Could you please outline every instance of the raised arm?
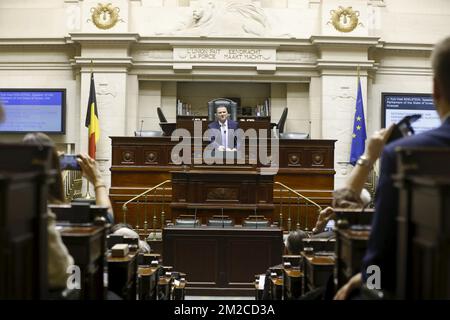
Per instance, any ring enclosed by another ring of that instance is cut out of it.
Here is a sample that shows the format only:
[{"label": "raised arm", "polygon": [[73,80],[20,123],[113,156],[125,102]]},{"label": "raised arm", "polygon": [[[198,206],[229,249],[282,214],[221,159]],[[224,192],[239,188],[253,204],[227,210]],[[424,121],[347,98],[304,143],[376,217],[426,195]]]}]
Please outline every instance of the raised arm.
[{"label": "raised arm", "polygon": [[101,176],[99,169],[98,169],[96,161],[86,154],[80,154],[77,160],[81,167],[83,176],[85,176],[89,182],[90,182],[94,185],[96,200],[96,205],[104,206],[108,207],[108,211],[111,215],[113,213],[112,206],[108,195],[107,188]]},{"label": "raised arm", "polygon": [[345,184],[347,188],[353,190],[356,194],[360,195],[369,174],[372,169],[375,162],[380,156],[384,146],[391,133],[394,126],[392,124],[389,128],[380,130],[375,132],[369,139],[366,146],[364,154],[362,155],[358,164],[354,167],[347,180]]}]

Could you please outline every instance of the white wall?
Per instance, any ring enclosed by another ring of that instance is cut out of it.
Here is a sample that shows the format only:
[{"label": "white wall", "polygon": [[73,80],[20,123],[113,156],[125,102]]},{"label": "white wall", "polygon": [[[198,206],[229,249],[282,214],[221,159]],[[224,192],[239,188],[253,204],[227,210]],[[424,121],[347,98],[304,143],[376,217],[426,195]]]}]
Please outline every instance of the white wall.
[{"label": "white wall", "polygon": [[[140,130],[141,123],[142,119],[144,122],[142,125],[142,130],[160,130],[159,125],[156,108],[161,106],[161,90],[162,86],[161,82],[141,81],[139,84],[138,114],[139,121],[136,125],[135,131]],[[167,108],[163,108],[163,112],[167,115],[166,109]]]},{"label": "white wall", "polygon": [[286,100],[288,109],[288,120],[286,121],[285,132],[300,132],[309,133],[310,129],[309,126],[309,122],[311,118],[310,112],[309,93],[309,84],[299,83],[301,84],[291,84],[287,84]]}]

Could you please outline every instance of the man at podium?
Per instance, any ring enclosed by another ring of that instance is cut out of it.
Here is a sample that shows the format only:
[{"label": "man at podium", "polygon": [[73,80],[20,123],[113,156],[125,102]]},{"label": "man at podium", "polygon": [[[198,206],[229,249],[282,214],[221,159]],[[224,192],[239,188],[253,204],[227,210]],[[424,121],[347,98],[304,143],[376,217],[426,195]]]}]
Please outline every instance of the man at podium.
[{"label": "man at podium", "polygon": [[229,114],[226,106],[224,105],[217,106],[215,115],[216,117],[216,121],[210,123],[208,127],[210,130],[210,141],[218,151],[234,151],[238,148],[238,144],[237,139],[235,135],[235,131],[239,128],[238,122],[229,119]]}]

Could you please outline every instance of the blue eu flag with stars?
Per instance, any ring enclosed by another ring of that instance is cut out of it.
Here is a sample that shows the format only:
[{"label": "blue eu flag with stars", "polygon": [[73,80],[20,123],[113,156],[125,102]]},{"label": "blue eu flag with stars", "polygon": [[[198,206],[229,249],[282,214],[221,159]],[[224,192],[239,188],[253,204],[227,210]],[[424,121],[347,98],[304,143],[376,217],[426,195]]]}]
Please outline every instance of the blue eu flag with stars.
[{"label": "blue eu flag with stars", "polygon": [[351,149],[350,162],[353,165],[355,165],[360,156],[364,153],[365,148],[366,132],[364,113],[363,106],[362,93],[360,80],[358,78],[358,87],[356,103],[356,107],[353,126],[352,139]]}]

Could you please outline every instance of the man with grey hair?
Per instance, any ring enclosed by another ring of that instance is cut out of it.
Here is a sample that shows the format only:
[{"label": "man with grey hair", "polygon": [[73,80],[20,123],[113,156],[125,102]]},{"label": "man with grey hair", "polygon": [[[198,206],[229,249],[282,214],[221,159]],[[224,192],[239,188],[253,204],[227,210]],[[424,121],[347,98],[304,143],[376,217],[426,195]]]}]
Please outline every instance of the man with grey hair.
[{"label": "man with grey hair", "polygon": [[[449,148],[450,144],[450,36],[436,45],[432,56],[433,78],[433,96],[437,112],[443,124],[435,129],[416,135],[406,137],[395,141],[389,144],[384,148],[381,159],[380,175],[375,202],[375,213],[372,223],[372,228],[367,250],[361,268],[362,272],[356,275],[336,293],[335,299],[346,299],[353,290],[365,283],[368,277],[366,273],[367,267],[371,265],[377,265],[381,272],[381,289],[394,293],[396,288],[396,253],[397,233],[396,217],[399,209],[399,194],[398,189],[394,187],[392,176],[397,172],[396,155],[395,148],[400,147],[426,147]],[[374,164],[374,159],[369,157],[360,162],[369,166]]]}]

